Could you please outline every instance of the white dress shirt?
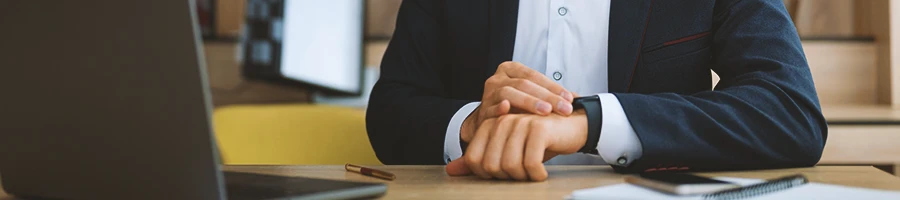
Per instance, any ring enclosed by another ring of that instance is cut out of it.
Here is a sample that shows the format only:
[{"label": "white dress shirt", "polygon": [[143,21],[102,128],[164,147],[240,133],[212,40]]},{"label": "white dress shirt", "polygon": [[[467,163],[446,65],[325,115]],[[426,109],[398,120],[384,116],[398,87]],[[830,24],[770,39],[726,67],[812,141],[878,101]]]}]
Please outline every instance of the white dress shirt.
[{"label": "white dress shirt", "polygon": [[[545,163],[550,164],[605,164],[625,166],[641,156],[642,150],[641,144],[617,98],[608,92],[608,43],[610,0],[520,0],[513,59],[535,70],[543,73],[567,89],[580,95],[595,94],[600,97],[603,117],[601,132],[597,147],[600,156],[584,154],[575,154],[559,156]],[[456,112],[449,123],[445,137],[444,156],[446,161],[454,160],[462,156],[462,150],[459,144],[459,136],[462,123],[481,103],[474,102],[466,105]]]}]

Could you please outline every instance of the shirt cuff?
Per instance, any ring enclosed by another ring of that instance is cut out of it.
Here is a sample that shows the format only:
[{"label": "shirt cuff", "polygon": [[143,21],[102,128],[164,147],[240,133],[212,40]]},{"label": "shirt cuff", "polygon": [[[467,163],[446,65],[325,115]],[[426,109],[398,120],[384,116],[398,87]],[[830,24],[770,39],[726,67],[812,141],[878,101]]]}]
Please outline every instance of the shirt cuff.
[{"label": "shirt cuff", "polygon": [[601,103],[602,111],[602,126],[597,148],[600,157],[607,163],[611,165],[622,166],[628,166],[633,161],[642,157],[642,145],[627,117],[619,101],[615,95],[608,93],[603,94],[598,94]]},{"label": "shirt cuff", "polygon": [[448,125],[447,130],[445,135],[444,148],[444,161],[448,163],[453,160],[460,158],[463,154],[460,143],[460,130],[463,123],[468,116],[479,106],[480,106],[480,102],[473,102],[465,105],[458,110],[452,117]]}]

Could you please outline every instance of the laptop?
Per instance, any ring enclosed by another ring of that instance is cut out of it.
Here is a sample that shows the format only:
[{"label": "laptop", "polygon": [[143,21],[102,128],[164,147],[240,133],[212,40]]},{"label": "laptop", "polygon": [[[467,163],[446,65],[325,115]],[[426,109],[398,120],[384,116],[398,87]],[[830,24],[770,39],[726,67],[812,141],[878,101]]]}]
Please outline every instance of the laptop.
[{"label": "laptop", "polygon": [[199,38],[194,2],[181,0],[151,1],[98,0],[66,1],[4,0],[0,4],[0,81],[0,116],[0,177],[5,192],[21,198],[56,199],[178,199],[332,199],[378,197],[386,192],[386,185],[379,183],[364,183],[243,173],[222,172],[210,119],[212,110],[202,47]]}]

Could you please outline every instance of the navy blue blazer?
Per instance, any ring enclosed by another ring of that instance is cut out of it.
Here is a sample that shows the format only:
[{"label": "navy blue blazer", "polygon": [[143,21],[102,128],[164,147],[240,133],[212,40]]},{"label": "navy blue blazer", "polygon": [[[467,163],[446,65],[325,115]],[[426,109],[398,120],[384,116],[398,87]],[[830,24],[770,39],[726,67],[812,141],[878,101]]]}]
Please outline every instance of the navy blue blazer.
[{"label": "navy blue blazer", "polygon": [[[610,92],[618,97],[643,147],[643,156],[627,167],[615,167],[621,172],[676,170],[738,170],[813,166],[820,159],[827,133],[814,85],[797,32],[781,0],[708,0],[686,1],[650,0],[612,0],[609,33],[608,78]],[[451,117],[465,104],[480,100],[485,80],[494,73],[500,63],[512,59],[516,31],[518,8],[518,0],[404,0],[400,9],[395,32],[383,59],[380,78],[372,93],[366,119],[369,138],[378,157],[384,164],[443,164],[444,137]],[[710,69],[722,77],[716,88],[712,89]]]}]

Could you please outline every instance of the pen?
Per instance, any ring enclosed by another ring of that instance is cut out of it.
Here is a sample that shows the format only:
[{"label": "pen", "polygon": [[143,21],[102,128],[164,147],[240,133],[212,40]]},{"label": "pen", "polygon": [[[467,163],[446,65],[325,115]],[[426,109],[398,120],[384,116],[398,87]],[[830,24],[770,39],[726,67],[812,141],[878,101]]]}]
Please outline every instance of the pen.
[{"label": "pen", "polygon": [[348,171],[357,173],[362,174],[368,176],[379,178],[387,180],[393,180],[397,177],[394,174],[387,172],[375,169],[373,169],[347,163],[344,168]]}]

